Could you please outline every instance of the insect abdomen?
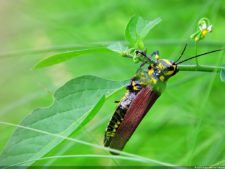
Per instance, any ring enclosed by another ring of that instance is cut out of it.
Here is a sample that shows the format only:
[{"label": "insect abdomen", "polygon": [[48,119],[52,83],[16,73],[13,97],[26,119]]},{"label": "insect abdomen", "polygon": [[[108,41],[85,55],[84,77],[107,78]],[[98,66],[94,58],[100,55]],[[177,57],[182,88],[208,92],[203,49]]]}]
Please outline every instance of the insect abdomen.
[{"label": "insect abdomen", "polygon": [[124,116],[126,112],[126,109],[124,109],[119,105],[116,110],[111,119],[106,130],[105,135],[104,142],[104,146],[108,147],[110,145],[111,141],[115,134],[117,129],[123,120]]},{"label": "insect abdomen", "polygon": [[127,111],[131,103],[134,99],[139,91],[140,91],[143,86],[141,86],[138,82],[133,79],[132,79],[130,84],[127,87],[128,91],[126,95],[124,97],[120,102],[108,125],[105,132],[104,142],[104,146],[108,147],[110,144],[113,138],[114,137],[117,130],[122,122]]},{"label": "insect abdomen", "polygon": [[[160,93],[158,93],[152,90],[152,88],[148,87],[143,87],[132,102],[125,114],[124,119],[120,126],[118,128],[113,138],[112,139],[110,144],[109,147],[114,149],[121,150],[123,149],[125,145],[132,135],[143,118],[148,111],[160,95]],[[114,154],[116,153],[111,152]]]}]

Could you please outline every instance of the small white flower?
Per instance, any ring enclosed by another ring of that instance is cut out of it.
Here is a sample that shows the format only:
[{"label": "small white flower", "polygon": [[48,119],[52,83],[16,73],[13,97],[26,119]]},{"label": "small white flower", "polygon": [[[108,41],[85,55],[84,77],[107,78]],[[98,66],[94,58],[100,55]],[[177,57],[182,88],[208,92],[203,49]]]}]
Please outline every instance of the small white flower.
[{"label": "small white flower", "polygon": [[191,38],[195,40],[195,42],[197,42],[201,40],[206,37],[209,32],[212,32],[213,27],[212,26],[210,23],[209,19],[207,18],[201,18],[198,22],[198,24],[199,30],[193,34],[192,33]]},{"label": "small white flower", "polygon": [[203,37],[205,37],[208,33],[212,31],[212,27],[211,23],[210,26],[207,22],[203,21],[201,22],[203,23],[199,24],[199,28]]},{"label": "small white flower", "polygon": [[209,25],[207,28],[207,29],[210,33],[212,30],[212,25]]},{"label": "small white flower", "polygon": [[199,29],[202,31],[206,29],[207,29],[207,24],[205,22],[199,26]]}]

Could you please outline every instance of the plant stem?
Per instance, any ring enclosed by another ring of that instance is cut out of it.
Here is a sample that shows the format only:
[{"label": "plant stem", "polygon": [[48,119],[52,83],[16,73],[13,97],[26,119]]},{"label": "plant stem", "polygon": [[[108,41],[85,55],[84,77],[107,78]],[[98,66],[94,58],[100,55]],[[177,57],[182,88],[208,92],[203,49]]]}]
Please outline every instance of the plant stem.
[{"label": "plant stem", "polygon": [[[198,58],[195,58],[196,63],[197,67],[199,67]],[[197,42],[195,42],[195,50],[197,56]]]},{"label": "plant stem", "polygon": [[221,70],[225,70],[225,67],[223,66],[218,66],[202,65],[197,65],[199,66],[193,65],[179,65],[178,68],[180,71],[193,71],[208,72],[220,72]]},{"label": "plant stem", "polygon": [[[225,72],[225,66],[219,66],[203,65],[178,65],[178,69],[181,71],[192,71],[207,72],[221,72],[219,71],[224,70]],[[132,58],[133,56],[131,54],[128,54],[124,55],[124,57]]]}]

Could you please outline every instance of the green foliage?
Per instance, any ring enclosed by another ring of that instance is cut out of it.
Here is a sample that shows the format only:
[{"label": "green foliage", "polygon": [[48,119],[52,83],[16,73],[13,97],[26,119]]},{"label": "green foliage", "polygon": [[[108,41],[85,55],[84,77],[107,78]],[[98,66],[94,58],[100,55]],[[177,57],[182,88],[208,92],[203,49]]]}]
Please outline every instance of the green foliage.
[{"label": "green foliage", "polygon": [[161,19],[159,18],[156,19],[151,21],[143,19],[143,18],[139,16],[135,16],[131,18],[126,27],[125,33],[125,37],[131,48],[129,48],[121,43],[120,42],[114,43],[108,46],[108,49],[119,54],[124,57],[133,58],[134,63],[137,63],[142,62],[146,59],[142,57],[144,56],[136,55],[135,50],[138,49],[145,49],[143,40],[148,34],[151,29],[155,26],[160,23]]},{"label": "green foliage", "polygon": [[[127,55],[133,55],[133,50],[128,49],[128,48],[120,43],[116,43],[110,45],[106,48],[103,47],[99,48],[89,48],[82,50],[71,51],[54,55],[44,59],[35,65],[34,69],[36,69],[51,66],[71,59],[78,56],[91,53],[105,52],[107,48],[110,50],[114,52],[118,53],[123,56],[127,57]],[[132,46],[133,47],[137,49],[144,49],[144,45],[143,40],[147,35],[151,29],[161,21],[160,17],[152,21],[145,20],[141,17],[137,16],[134,17],[132,17],[127,25],[125,33],[125,36],[127,40]],[[132,53],[129,52],[132,51]]]},{"label": "green foliage", "polygon": [[[22,121],[20,125],[23,126],[47,132],[61,135],[65,137],[75,132],[76,132],[95,116],[104,103],[106,98],[122,87],[127,82],[120,82],[105,80],[97,77],[91,76],[83,76],[69,81],[62,87],[57,90],[54,96],[55,100],[53,105],[47,108],[41,109],[36,109]],[[17,128],[1,155],[0,158],[0,166],[8,166],[23,162],[29,160],[37,159],[41,157],[47,153],[61,142],[63,141],[63,139],[52,137],[51,135],[39,133],[21,128]],[[33,164],[31,162],[23,165],[27,166]]]},{"label": "green foliage", "polygon": [[105,47],[104,49],[103,47],[101,48],[92,48],[80,50],[71,51],[57,54],[52,56],[47,57],[49,58],[44,59],[35,65],[34,69],[42,68],[50,66],[64,62],[78,56],[86,54],[94,53],[99,52],[103,52],[107,51]]},{"label": "green foliage", "polygon": [[116,43],[114,43],[110,45],[107,47],[108,49],[121,55],[123,55],[123,53],[129,48],[125,46],[121,43],[119,42]]},{"label": "green foliage", "polygon": [[[53,91],[71,78],[89,74],[95,75],[109,79],[127,79],[132,77],[139,65],[134,65],[131,59],[120,57],[114,47],[114,52],[91,52],[72,57],[59,66],[37,71],[29,71],[34,64],[46,56],[89,49],[94,44],[104,46],[119,41],[124,45],[125,52],[118,52],[133,57],[134,51],[126,50],[127,44],[124,40],[123,31],[131,15],[138,15],[148,18],[156,18],[160,16],[164,21],[147,36],[144,40],[145,49],[150,53],[154,50],[159,50],[162,58],[176,60],[199,18],[206,16],[212,21],[214,29],[213,33],[198,44],[198,53],[221,48],[225,45],[223,36],[224,28],[224,18],[223,9],[225,5],[225,1],[219,0],[193,1],[185,0],[180,2],[173,0],[160,2],[152,0],[128,1],[109,0],[106,4],[105,0],[79,0],[70,2],[59,0],[52,1],[40,0],[23,0],[21,4],[10,1],[5,1],[0,5],[1,11],[0,20],[3,26],[0,31],[1,53],[0,61],[1,65],[0,70],[0,92],[1,98],[0,105],[0,150],[2,151],[11,136],[15,126],[11,127],[1,122],[3,121],[15,124],[20,124],[21,119],[26,118],[34,108],[50,104]],[[154,161],[163,161],[160,163],[141,163],[134,160],[128,161],[123,160],[118,156],[111,160],[108,151],[102,151],[96,147],[86,146],[65,139],[44,156],[42,161],[35,162],[34,166],[82,166],[86,165],[99,166],[116,166],[165,165],[163,162],[184,166],[225,166],[225,147],[223,143],[225,139],[224,126],[224,83],[221,83],[216,73],[187,72],[183,71],[170,80],[165,91],[146,116],[126,146],[123,152],[129,152]],[[70,138],[78,139],[88,143],[103,146],[104,131],[116,106],[113,102],[123,97],[124,90],[109,98],[98,112],[93,120],[80,130],[78,130],[82,125],[77,126],[76,132]],[[204,57],[199,60],[199,64],[215,65],[217,59],[222,61],[223,54],[218,57],[219,53],[215,53],[214,57]],[[185,52],[183,58],[195,55],[195,49],[191,43]],[[13,146],[9,152],[19,152],[18,156],[22,157],[20,150]],[[27,138],[23,145],[25,154],[29,147],[25,145]],[[129,43],[129,47],[135,49],[135,45]],[[58,123],[53,127],[58,128],[62,123]],[[99,156],[99,158],[87,158],[89,156]],[[40,133],[40,137],[44,138],[46,134]],[[71,104],[72,100],[68,100],[65,104]],[[99,101],[99,107],[103,104]],[[49,129],[45,127],[44,132]],[[224,61],[219,64],[224,65]]]},{"label": "green foliage", "polygon": [[143,18],[139,16],[135,16],[133,17],[132,17],[127,25],[125,32],[125,36],[126,40],[130,43],[131,46],[133,46],[138,49],[142,49],[146,48],[144,46],[143,40],[147,35],[151,29],[155,26],[160,23],[161,19],[159,18],[156,19],[151,21],[143,19]]}]

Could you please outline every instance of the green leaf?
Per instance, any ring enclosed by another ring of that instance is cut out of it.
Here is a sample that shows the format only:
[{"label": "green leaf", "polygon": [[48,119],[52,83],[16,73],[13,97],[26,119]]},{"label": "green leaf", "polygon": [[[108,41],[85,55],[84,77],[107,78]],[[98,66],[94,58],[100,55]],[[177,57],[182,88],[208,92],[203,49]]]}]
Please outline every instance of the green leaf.
[{"label": "green leaf", "polygon": [[107,48],[112,51],[118,53],[122,55],[124,52],[128,50],[128,47],[123,45],[122,43],[118,42],[110,44]]},{"label": "green leaf", "polygon": [[108,51],[107,48],[103,47],[101,48],[93,48],[81,50],[76,50],[62,53],[51,56],[45,59],[44,59],[38,63],[34,66],[34,69],[42,68],[50,66],[61,63],[65,61],[69,60],[75,57],[86,54],[98,52],[104,52]]},{"label": "green leaf", "polygon": [[220,72],[220,77],[221,81],[225,82],[225,70],[223,68]]},{"label": "green leaf", "polygon": [[141,37],[139,38],[144,39],[152,28],[161,22],[161,18],[157,18],[151,21],[145,20],[142,18],[141,17],[138,21],[137,28],[137,34]]},{"label": "green leaf", "polygon": [[151,21],[143,19],[143,18],[139,16],[136,16],[132,17],[127,25],[125,32],[125,37],[128,42],[132,45],[137,45],[137,43],[143,43],[142,41],[147,35],[151,29],[161,21],[161,19],[160,18],[156,18],[156,19]]},{"label": "green leaf", "polygon": [[[127,82],[105,80],[94,76],[82,76],[69,81],[62,87],[57,90],[54,96],[55,100],[52,106],[45,108],[35,110],[22,121],[20,125],[31,128],[48,132],[48,133],[59,134],[66,137],[75,132],[82,127],[89,121],[90,121],[99,110],[105,101],[105,97],[112,95],[116,91],[124,86]],[[54,137],[48,134],[44,134],[21,128],[17,128],[7,144],[4,149],[0,156],[0,166],[8,166],[17,164],[29,160],[39,159],[60,143],[63,139]],[[35,161],[23,164],[27,166],[31,165]]]}]

